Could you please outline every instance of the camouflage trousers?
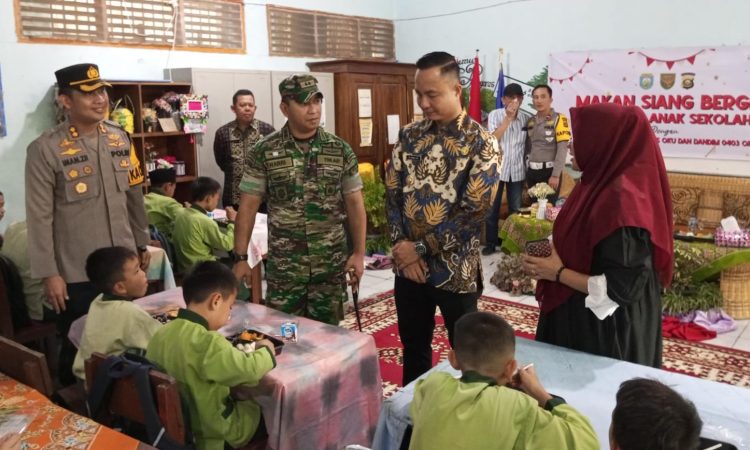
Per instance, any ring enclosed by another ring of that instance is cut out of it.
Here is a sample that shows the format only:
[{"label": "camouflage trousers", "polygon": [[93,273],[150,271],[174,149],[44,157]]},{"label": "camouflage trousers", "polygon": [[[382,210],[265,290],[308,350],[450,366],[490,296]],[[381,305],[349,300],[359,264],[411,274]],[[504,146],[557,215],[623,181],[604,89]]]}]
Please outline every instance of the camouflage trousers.
[{"label": "camouflage trousers", "polygon": [[333,325],[338,325],[339,321],[343,319],[343,303],[346,299],[346,285],[343,281],[342,273],[309,275],[296,277],[285,274],[281,277],[277,276],[269,271],[266,275],[267,283],[266,305],[276,309],[291,314],[308,318]]}]

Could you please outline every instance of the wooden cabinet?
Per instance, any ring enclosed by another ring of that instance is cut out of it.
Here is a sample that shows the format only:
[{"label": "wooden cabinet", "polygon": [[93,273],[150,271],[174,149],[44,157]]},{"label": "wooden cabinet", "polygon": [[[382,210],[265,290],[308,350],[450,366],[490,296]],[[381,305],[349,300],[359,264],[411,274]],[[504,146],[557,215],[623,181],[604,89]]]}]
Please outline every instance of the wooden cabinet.
[{"label": "wooden cabinet", "polygon": [[[120,100],[120,104],[133,109],[134,131],[131,136],[138,157],[146,175],[146,162],[149,158],[146,151],[155,152],[159,157],[168,156],[174,156],[177,160],[185,163],[185,174],[178,177],[175,198],[179,201],[186,201],[190,200],[189,183],[197,177],[197,159],[194,134],[188,134],[181,131],[168,132],[156,131],[146,131],[144,127],[143,114],[143,106],[150,107],[153,100],[160,98],[164,93],[171,91],[181,94],[187,94],[191,92],[191,85],[187,83],[153,82],[113,81],[110,96],[113,102]],[[145,185],[148,190],[148,181]]]},{"label": "wooden cabinet", "polygon": [[[330,72],[334,74],[336,134],[349,143],[357,155],[360,163],[367,162],[380,167],[384,161],[390,158],[393,145],[388,143],[388,115],[397,115],[399,119],[399,126],[402,127],[414,120],[413,99],[415,65],[398,63],[348,60],[307,63],[310,69],[317,72]],[[371,145],[363,145],[359,119],[368,118],[359,116],[359,90],[369,90],[371,101],[372,139]]]}]

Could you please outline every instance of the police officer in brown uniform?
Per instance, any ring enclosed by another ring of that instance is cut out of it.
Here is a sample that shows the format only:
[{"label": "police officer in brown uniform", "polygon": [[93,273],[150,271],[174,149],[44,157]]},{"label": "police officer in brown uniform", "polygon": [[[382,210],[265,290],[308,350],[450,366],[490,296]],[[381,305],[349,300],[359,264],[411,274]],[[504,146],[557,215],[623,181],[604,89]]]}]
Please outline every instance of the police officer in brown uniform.
[{"label": "police officer in brown uniform", "polygon": [[77,64],[57,71],[58,101],[65,109],[66,120],[44,133],[28,146],[25,171],[26,189],[26,209],[32,277],[43,279],[47,301],[59,313],[58,327],[63,339],[59,371],[61,382],[66,385],[75,381],[71,369],[76,350],[67,337],[71,322],[87,313],[91,301],[100,293],[87,279],[85,264],[88,254],[101,247],[122,246],[138,250],[142,269],[146,270],[150,258],[146,246],[149,242],[148,225],[141,186],[144,176],[128,135],[119,124],[105,120],[110,105],[106,88],[112,85],[101,79],[96,64]]},{"label": "police officer in brown uniform", "polygon": [[[526,177],[527,189],[542,181],[559,192],[561,173],[565,166],[569,143],[571,135],[568,120],[563,114],[555,112],[552,108],[552,89],[546,85],[537,85],[532,92],[532,97],[537,114],[529,119],[527,123],[526,155],[528,159]],[[555,202],[557,194],[549,198],[550,202]]]}]

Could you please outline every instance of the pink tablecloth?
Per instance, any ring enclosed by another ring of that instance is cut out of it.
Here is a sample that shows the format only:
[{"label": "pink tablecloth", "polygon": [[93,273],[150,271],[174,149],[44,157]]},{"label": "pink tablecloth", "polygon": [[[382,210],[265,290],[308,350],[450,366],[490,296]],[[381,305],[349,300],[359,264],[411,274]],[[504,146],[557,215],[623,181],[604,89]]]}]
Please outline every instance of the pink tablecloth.
[{"label": "pink tablecloth", "polygon": [[[278,366],[267,374],[258,386],[249,390],[256,401],[261,405],[269,434],[268,447],[275,450],[339,449],[349,444],[371,445],[382,399],[382,391],[377,352],[373,338],[368,335],[290,315],[256,304],[238,303],[233,310],[231,322],[219,331],[226,335],[235,334],[247,320],[252,327],[269,334],[278,335],[281,323],[297,320],[299,328],[299,342],[286,344],[281,355],[277,359]],[[153,309],[168,305],[184,305],[180,287],[146,297],[136,302],[146,309]],[[68,337],[76,344],[79,342],[86,316],[73,323]]]}]

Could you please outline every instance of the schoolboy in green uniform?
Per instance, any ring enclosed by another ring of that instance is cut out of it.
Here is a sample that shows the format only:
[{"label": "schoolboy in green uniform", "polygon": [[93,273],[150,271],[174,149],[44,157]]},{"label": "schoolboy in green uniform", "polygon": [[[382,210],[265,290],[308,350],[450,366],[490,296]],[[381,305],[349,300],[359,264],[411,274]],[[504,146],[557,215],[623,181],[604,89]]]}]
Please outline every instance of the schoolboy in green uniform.
[{"label": "schoolboy in green uniform", "polygon": [[[551,396],[540,383],[532,366],[519,370],[515,358],[515,335],[510,325],[498,316],[485,312],[473,312],[462,316],[455,324],[454,346],[448,355],[451,366],[463,372],[460,380],[445,372],[435,372],[417,383],[410,411],[415,426],[409,449],[465,448],[476,449],[557,449],[596,450],[600,448],[596,435],[588,419],[558,397]],[[507,387],[513,380],[523,392]]]},{"label": "schoolboy in green uniform", "polygon": [[176,171],[173,166],[164,160],[160,159],[156,163],[156,169],[149,172],[150,188],[144,199],[145,206],[148,217],[149,224],[155,226],[168,240],[172,241],[172,230],[174,221],[178,212],[182,210],[183,206],[173,198],[176,187]]},{"label": "schoolboy in green uniform", "polygon": [[231,251],[234,245],[234,221],[237,213],[230,207],[226,208],[228,223],[225,233],[220,229],[218,224],[207,213],[216,209],[221,195],[221,185],[214,179],[207,177],[198,177],[191,186],[191,198],[192,206],[181,210],[177,214],[174,222],[172,238],[175,249],[178,272],[184,273],[197,263],[203,261],[214,261],[218,258],[213,254],[214,250]]},{"label": "schoolboy in green uniform", "polygon": [[237,281],[230,269],[218,262],[201,262],[193,269],[183,282],[183,293],[187,308],[179,310],[177,319],[162,327],[149,344],[146,356],[178,381],[183,397],[187,399],[192,430],[198,450],[223,450],[226,444],[235,448],[247,444],[259,428],[263,429],[260,405],[251,400],[236,400],[230,396],[230,388],[242,384],[256,385],[266,373],[276,366],[273,344],[266,340],[257,341],[255,352],[245,353],[234,348],[229,341],[216,331],[227,323],[237,294]]},{"label": "schoolboy in green uniform", "polygon": [[162,325],[154,319],[144,310],[131,301],[144,296],[148,287],[148,283],[145,272],[141,269],[138,255],[133,251],[124,247],[107,247],[96,250],[86,259],[86,271],[89,281],[103,292],[91,303],[79,348],[73,364],[73,372],[79,379],[85,379],[84,361],[95,352],[103,353],[108,356],[121,354],[127,350],[136,350],[144,353],[150,339]]}]

